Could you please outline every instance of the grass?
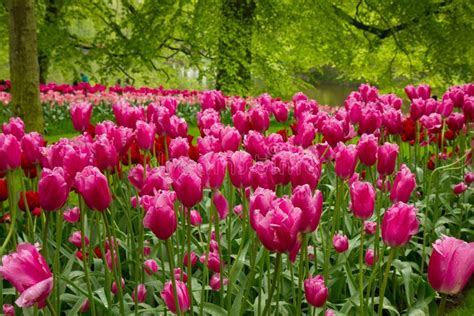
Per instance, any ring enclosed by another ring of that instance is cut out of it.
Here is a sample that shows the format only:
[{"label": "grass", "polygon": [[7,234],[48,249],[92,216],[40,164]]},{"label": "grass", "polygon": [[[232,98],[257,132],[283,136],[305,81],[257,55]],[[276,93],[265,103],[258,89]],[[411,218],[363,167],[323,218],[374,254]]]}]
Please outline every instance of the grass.
[{"label": "grass", "polygon": [[465,295],[460,304],[447,311],[446,314],[448,316],[464,316],[473,315],[474,313],[474,287],[472,287],[466,291]]}]

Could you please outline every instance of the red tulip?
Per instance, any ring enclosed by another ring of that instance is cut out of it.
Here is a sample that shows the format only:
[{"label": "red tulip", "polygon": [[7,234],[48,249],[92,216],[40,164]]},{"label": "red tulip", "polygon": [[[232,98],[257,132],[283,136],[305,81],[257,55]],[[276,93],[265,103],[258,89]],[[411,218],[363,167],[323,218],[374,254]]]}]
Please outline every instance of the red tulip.
[{"label": "red tulip", "polygon": [[8,198],[8,189],[7,180],[5,179],[1,179],[0,177],[0,203],[7,200]]}]

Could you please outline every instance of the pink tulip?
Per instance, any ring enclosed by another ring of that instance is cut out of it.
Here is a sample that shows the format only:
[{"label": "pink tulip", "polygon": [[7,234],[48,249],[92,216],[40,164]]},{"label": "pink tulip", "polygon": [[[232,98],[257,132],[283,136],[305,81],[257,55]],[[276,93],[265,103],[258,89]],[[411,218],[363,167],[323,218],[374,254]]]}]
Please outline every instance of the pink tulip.
[{"label": "pink tulip", "polygon": [[221,143],[221,147],[223,151],[233,151],[233,152],[238,150],[241,142],[241,136],[239,132],[236,128],[232,127],[226,127],[221,130],[220,135]]},{"label": "pink tulip", "polygon": [[174,115],[170,117],[169,134],[172,138],[181,137],[186,137],[188,133],[188,126],[185,119]]},{"label": "pink tulip", "polygon": [[380,146],[379,146],[377,154],[378,155],[377,166],[377,170],[379,174],[384,176],[392,174],[394,170],[398,153],[399,151],[399,146],[396,144],[392,144],[387,142]]},{"label": "pink tulip", "polygon": [[174,271],[175,280],[186,282],[187,282],[188,278],[187,274],[178,267],[179,268],[175,268]]},{"label": "pink tulip", "polygon": [[453,111],[454,105],[453,101],[449,99],[444,99],[443,97],[443,100],[438,105],[436,112],[440,114],[444,117],[449,117]]},{"label": "pink tulip", "polygon": [[474,172],[466,172],[466,175],[465,173],[464,179],[465,183],[469,185],[470,184],[473,182],[474,182]]},{"label": "pink tulip", "polygon": [[410,198],[411,194],[416,187],[416,177],[405,164],[402,164],[399,171],[396,176],[391,190],[390,197],[391,201],[395,203],[400,201],[406,203],[407,203]]},{"label": "pink tulip", "polygon": [[237,151],[232,154],[229,158],[228,163],[228,169],[230,178],[233,185],[238,188],[244,188],[250,186],[249,171],[253,164],[253,160],[249,153],[242,151]]},{"label": "pink tulip", "polygon": [[34,165],[40,162],[42,156],[41,151],[45,144],[44,140],[40,134],[36,132],[32,132],[27,134],[22,138],[21,143],[22,154],[23,158],[28,165]]},{"label": "pink tulip", "polygon": [[365,256],[365,263],[369,266],[373,266],[373,265],[375,262],[376,261],[375,254],[374,250],[372,248],[368,248],[366,251]]},{"label": "pink tulip", "polygon": [[428,115],[424,115],[420,118],[420,122],[422,126],[432,133],[437,133],[441,131],[442,125],[442,118],[440,114],[434,113],[432,113]]},{"label": "pink tulip", "polygon": [[159,268],[157,263],[156,260],[152,259],[149,259],[144,262],[144,268],[145,272],[149,275],[152,275],[158,271],[158,267]]},{"label": "pink tulip", "polygon": [[15,316],[15,309],[13,305],[9,304],[3,304],[2,309],[3,314],[6,316]]},{"label": "pink tulip", "polygon": [[[81,248],[82,244],[82,236],[80,231],[74,231],[68,239],[68,241],[78,248]],[[85,245],[89,245],[90,242],[87,236],[84,236],[85,244]]]},{"label": "pink tulip", "polygon": [[227,199],[225,197],[220,191],[216,191],[213,196],[212,201],[218,213],[219,219],[222,220],[226,218],[229,212],[229,208]]},{"label": "pink tulip", "polygon": [[201,225],[202,221],[202,218],[198,210],[191,210],[190,213],[190,219],[191,225],[196,226],[197,226]]},{"label": "pink tulip", "polygon": [[245,134],[244,140],[245,150],[252,155],[253,158],[258,161],[266,159],[268,155],[267,148],[264,135],[258,132],[254,131],[250,131],[246,136]]},{"label": "pink tulip", "polygon": [[366,134],[370,134],[374,133],[377,129],[381,127],[382,123],[382,117],[380,112],[376,109],[372,107],[368,106],[368,107],[363,108],[361,112],[361,116],[359,122],[359,126],[358,131],[359,135],[366,133]]},{"label": "pink tulip", "polygon": [[262,133],[268,129],[269,127],[270,122],[269,117],[269,113],[262,107],[257,106],[249,110],[249,117],[252,128],[252,129]]},{"label": "pink tulip", "polygon": [[[212,242],[211,244],[211,252],[208,253],[207,258],[207,267],[212,271],[216,273],[220,273],[221,267],[221,261],[219,257],[219,254],[217,253],[218,249],[212,249]],[[206,262],[206,255],[203,255],[199,258],[201,263],[205,264]],[[217,241],[216,243],[216,247],[217,245]]]},{"label": "pink tulip", "polygon": [[61,167],[56,167],[52,170],[47,168],[43,169],[40,179],[38,183],[38,189],[39,193],[40,205],[44,210],[48,211],[52,211],[56,210],[60,208],[64,205],[68,198],[69,192],[69,186],[67,182],[67,178],[64,171]]},{"label": "pink tulip", "polygon": [[[211,278],[209,282],[209,284],[212,290],[215,291],[219,291],[221,283],[220,282],[221,275],[218,273],[214,273]],[[223,279],[223,284],[226,285],[228,284],[228,279],[226,278]]]},{"label": "pink tulip", "polygon": [[221,111],[221,110],[225,109],[225,99],[221,91],[214,90],[203,91],[200,97],[200,101],[201,103],[202,109],[213,109],[217,111]]},{"label": "pink tulip", "polygon": [[318,276],[308,278],[304,282],[304,286],[305,296],[309,304],[316,307],[320,307],[324,306],[328,296],[328,289],[325,284],[323,276],[317,275]]},{"label": "pink tulip", "polygon": [[333,246],[337,253],[343,253],[348,250],[349,246],[349,242],[347,236],[340,234],[335,234],[333,238]]},{"label": "pink tulip", "polygon": [[30,307],[37,303],[39,308],[46,307],[46,301],[53,288],[53,276],[44,258],[33,244],[21,243],[16,246],[16,252],[2,257],[2,266],[0,266],[0,274],[2,278],[10,282],[20,294],[18,298],[15,302],[19,307],[24,308]]},{"label": "pink tulip", "polygon": [[377,224],[376,222],[366,221],[364,223],[364,231],[366,234],[373,235],[376,233]]},{"label": "pink tulip", "polygon": [[319,182],[321,174],[321,163],[314,155],[310,154],[305,154],[303,155],[297,155],[293,156],[290,172],[290,180],[293,187],[300,185],[308,184],[313,191],[316,188]]},{"label": "pink tulip", "polygon": [[385,244],[391,247],[400,247],[407,244],[413,235],[415,235],[418,231],[419,222],[416,216],[416,209],[413,205],[408,205],[402,202],[398,202],[391,206],[384,214],[381,227],[382,234],[382,238]]},{"label": "pink tulip", "polygon": [[363,134],[360,139],[357,145],[357,149],[359,160],[360,158],[361,163],[367,166],[373,166],[376,162],[377,158],[378,140],[374,135],[370,134]]},{"label": "pink tulip", "polygon": [[292,194],[291,199],[294,206],[301,209],[302,213],[302,218],[299,230],[304,233],[310,233],[315,231],[319,223],[322,212],[323,204],[323,198],[322,193],[318,190],[315,191],[314,195],[312,195],[311,188],[306,184],[304,185],[295,187]]},{"label": "pink tulip", "polygon": [[86,313],[89,309],[89,300],[86,298],[82,304],[79,310],[80,313]]},{"label": "pink tulip", "polygon": [[376,193],[374,187],[368,182],[358,181],[354,181],[350,186],[351,208],[355,217],[362,219],[368,219],[373,215],[375,203],[375,199]]},{"label": "pink tulip", "polygon": [[247,134],[248,132],[251,128],[250,119],[249,121],[248,113],[243,111],[236,111],[232,116],[232,120],[233,124],[242,136],[243,135]]},{"label": "pink tulip", "polygon": [[146,288],[144,284],[138,284],[136,288],[134,289],[132,293],[132,297],[134,301],[140,303],[144,303],[146,299],[147,292]]},{"label": "pink tulip", "polygon": [[324,139],[332,146],[330,147],[335,147],[338,143],[339,142],[344,140],[344,128],[343,123],[335,118],[330,118],[332,119],[327,120],[323,126],[322,127],[322,132],[324,136]]},{"label": "pink tulip", "polygon": [[276,184],[276,176],[278,172],[278,168],[275,166],[271,160],[267,160],[263,162],[258,162],[251,167],[249,175],[250,177],[250,184],[254,190],[260,187],[268,189],[275,190]]},{"label": "pink tulip", "polygon": [[78,131],[83,132],[87,129],[90,124],[90,122],[92,114],[92,105],[89,103],[78,103],[74,104],[71,104],[70,109],[69,108],[72,121],[74,128]]},{"label": "pink tulip", "polygon": [[[179,310],[182,312],[186,312],[190,307],[190,300],[192,299],[189,295],[188,289],[185,282],[180,281],[176,281],[177,303],[178,301]],[[177,307],[175,304],[175,299],[173,287],[171,280],[165,283],[163,291],[162,290],[161,295],[166,305],[171,312],[176,313],[177,311]]]},{"label": "pink tulip", "polygon": [[270,210],[272,205],[272,201],[276,199],[276,195],[274,191],[267,189],[261,188],[257,188],[254,193],[250,198],[249,213],[250,219],[250,223],[255,230],[256,228],[256,216],[255,211],[258,210],[264,217]]},{"label": "pink tulip", "polygon": [[453,187],[453,193],[457,195],[459,195],[464,192],[468,189],[468,186],[463,182],[461,182],[457,184]]},{"label": "pink tulip", "polygon": [[155,127],[153,123],[147,123],[143,121],[140,120],[136,122],[136,140],[139,147],[144,150],[150,150],[152,147],[154,142],[155,134]]},{"label": "pink tulip", "polygon": [[139,192],[140,196],[153,195],[155,190],[169,190],[172,183],[172,179],[166,171],[166,168],[163,166],[161,166],[148,170],[145,181],[144,181],[142,186]]},{"label": "pink tulip", "polygon": [[355,170],[357,162],[357,151],[356,146],[352,144],[347,146],[342,143],[339,143],[336,148],[335,163],[335,171],[337,176],[343,179],[347,179],[351,177]]},{"label": "pink tulip", "polygon": [[14,169],[19,168],[21,164],[21,149],[19,141],[12,135],[6,134],[0,134],[0,172],[2,173]]},{"label": "pink tulip", "polygon": [[[111,286],[111,291],[115,296],[118,292],[118,290],[117,285],[115,281],[114,280]],[[122,277],[121,279],[121,288],[124,289],[125,285],[125,281]]]},{"label": "pink tulip", "polygon": [[177,197],[185,207],[191,208],[200,202],[202,198],[203,194],[203,185],[200,173],[193,169],[189,169],[182,172],[177,178],[173,179],[173,187],[177,195]]},{"label": "pink tulip", "polygon": [[232,101],[230,110],[232,115],[236,113],[238,111],[245,111],[246,104],[246,100],[240,97],[234,97],[233,101]]},{"label": "pink tulip", "polygon": [[103,211],[108,208],[112,201],[112,197],[110,189],[108,185],[107,178],[95,167],[89,166],[76,175],[75,180],[75,187],[84,199],[89,208],[99,211]]},{"label": "pink tulip", "polygon": [[202,167],[203,171],[203,181],[207,187],[212,189],[216,189],[220,188],[224,180],[227,165],[227,161],[226,157],[223,153],[219,153],[209,152],[199,157],[199,163]]},{"label": "pink tulip", "polygon": [[[198,259],[197,255],[193,252],[191,252],[191,266],[195,266],[195,263],[196,265]],[[189,255],[188,257],[188,252],[185,252],[183,258],[183,264],[186,268],[188,265],[188,261]]]},{"label": "pink tulip", "polygon": [[188,156],[189,148],[189,144],[187,138],[179,137],[172,139],[169,145],[169,153],[170,159],[178,158],[183,156],[186,157]]},{"label": "pink tulip", "polygon": [[447,117],[446,122],[450,130],[455,131],[453,132],[459,131],[463,128],[464,124],[464,115],[461,113],[456,112],[454,113],[453,113]]},{"label": "pink tulip", "polygon": [[155,198],[152,204],[146,206],[145,209],[146,213],[143,219],[143,223],[144,227],[151,230],[158,238],[162,240],[166,240],[171,237],[176,230],[177,224],[176,214],[173,207],[173,203],[163,194],[162,194]]},{"label": "pink tulip", "polygon": [[6,134],[13,135],[20,142],[25,134],[25,128],[24,123],[21,118],[17,117],[10,117],[9,122],[7,123],[3,123],[2,128],[3,133]]},{"label": "pink tulip", "polygon": [[75,208],[71,208],[64,211],[63,216],[64,220],[70,223],[75,223],[79,221],[80,219],[80,211],[79,207],[73,207]]},{"label": "pink tulip", "polygon": [[[163,136],[169,133],[171,129],[171,118],[173,114],[169,112],[169,109],[163,106],[152,103],[148,105],[147,110],[147,116],[148,120],[154,127],[154,133],[158,134]],[[175,128],[178,126],[174,126]]]},{"label": "pink tulip", "polygon": [[469,281],[474,271],[474,242],[469,243],[452,237],[444,236],[433,244],[433,251],[430,258],[428,268],[428,280],[431,286],[437,291],[444,294],[455,295],[461,292]]},{"label": "pink tulip", "polygon": [[150,256],[151,252],[150,242],[147,240],[144,241],[143,253],[145,257],[146,257]]},{"label": "pink tulip", "polygon": [[214,125],[220,123],[220,117],[219,113],[215,110],[209,108],[197,113],[197,121],[199,129],[203,134],[207,134],[204,132],[209,129]]},{"label": "pink tulip", "polygon": [[384,110],[383,115],[383,124],[389,134],[394,135],[400,134],[402,131],[403,126],[402,125],[402,115],[401,111],[392,109],[393,108],[389,108]]},{"label": "pink tulip", "polygon": [[94,152],[95,162],[97,167],[101,170],[112,170],[117,167],[118,161],[118,154],[116,148],[112,142],[108,138],[106,135],[99,135],[96,139],[92,146]]},{"label": "pink tulip", "polygon": [[289,114],[289,110],[287,104],[283,102],[279,101],[272,103],[272,111],[277,122],[283,122],[287,121]]},{"label": "pink tulip", "polygon": [[473,122],[474,120],[474,97],[472,96],[466,99],[465,100],[462,109],[465,118],[465,122]]},{"label": "pink tulip", "polygon": [[271,209],[265,214],[259,209],[255,210],[255,229],[258,237],[262,243],[269,251],[276,252],[287,252],[291,250],[296,242],[297,234],[299,230],[302,214],[301,209],[294,207],[289,199],[285,198],[277,198],[272,202]]}]

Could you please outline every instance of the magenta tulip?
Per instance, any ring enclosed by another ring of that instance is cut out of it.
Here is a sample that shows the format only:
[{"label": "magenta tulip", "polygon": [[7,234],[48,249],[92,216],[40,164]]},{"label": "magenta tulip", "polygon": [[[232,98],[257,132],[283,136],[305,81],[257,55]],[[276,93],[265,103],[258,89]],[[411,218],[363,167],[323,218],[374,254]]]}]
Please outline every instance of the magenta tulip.
[{"label": "magenta tulip", "polygon": [[157,260],[151,259],[147,259],[144,263],[144,268],[145,272],[149,275],[152,275],[158,271],[158,265],[156,261]]},{"label": "magenta tulip", "polygon": [[75,187],[84,199],[89,208],[99,211],[103,211],[108,208],[112,201],[112,197],[110,189],[108,185],[107,178],[102,174],[98,168],[89,166],[76,175],[75,180]]},{"label": "magenta tulip", "polygon": [[115,169],[118,163],[118,154],[116,148],[112,142],[108,138],[106,135],[99,135],[96,139],[92,146],[94,152],[95,162],[97,167],[101,170],[111,170]]},{"label": "magenta tulip", "polygon": [[321,164],[317,157],[311,154],[306,154],[302,155],[297,155],[293,156],[293,158],[290,170],[290,180],[293,187],[301,185],[308,184],[313,191],[316,188],[319,182],[321,174]]},{"label": "magenta tulip", "polygon": [[24,123],[21,118],[17,117],[10,117],[8,123],[3,123],[2,126],[2,130],[4,134],[6,134],[13,135],[18,141],[22,141],[21,140],[25,134],[25,127]]},{"label": "magenta tulip", "polygon": [[187,170],[180,174],[177,178],[173,179],[173,187],[177,195],[177,197],[185,207],[191,208],[201,201],[203,194],[203,185],[201,177],[199,173],[193,170]]},{"label": "magenta tulip", "polygon": [[[115,296],[118,292],[118,288],[117,285],[115,281],[114,280],[111,286],[111,291]],[[125,285],[125,281],[122,277],[121,279],[121,288],[124,289]]]},{"label": "magenta tulip", "polygon": [[21,143],[22,154],[23,158],[28,165],[34,165],[40,162],[42,156],[41,151],[45,144],[44,140],[40,134],[36,132],[32,132],[27,134],[22,138]]},{"label": "magenta tulip", "polygon": [[230,178],[233,185],[238,188],[244,188],[250,185],[249,171],[253,163],[252,158],[250,154],[244,151],[238,151],[233,153],[229,158],[228,163],[228,169]]},{"label": "magenta tulip", "polygon": [[56,210],[60,208],[64,205],[68,198],[69,194],[69,186],[67,182],[67,177],[62,167],[56,167],[52,170],[47,168],[43,169],[40,179],[38,183],[38,188],[41,208],[47,211],[52,211]]},{"label": "magenta tulip", "polygon": [[278,173],[278,169],[271,160],[267,160],[263,162],[258,162],[251,167],[249,172],[250,180],[251,185],[254,190],[260,187],[271,190],[275,190],[276,184],[276,176]]},{"label": "magenta tulip", "polygon": [[9,304],[3,304],[2,309],[3,314],[6,316],[15,316],[15,309],[13,305]]},{"label": "magenta tulip", "polygon": [[144,227],[151,230],[158,238],[162,240],[166,240],[171,237],[176,230],[177,226],[177,221],[176,214],[173,207],[173,203],[167,198],[165,194],[161,194],[154,199],[152,204],[146,206],[145,209],[146,213],[143,219],[143,223]]},{"label": "magenta tulip", "polygon": [[226,127],[221,130],[220,135],[221,143],[221,147],[223,151],[233,151],[233,152],[238,150],[241,142],[242,137],[237,129],[233,127]]},{"label": "magenta tulip", "polygon": [[374,188],[371,183],[367,182],[359,181],[354,181],[350,186],[351,209],[355,217],[362,219],[368,219],[373,215],[375,203],[375,199],[376,193]]},{"label": "magenta tulip", "polygon": [[369,235],[374,235],[376,233],[377,223],[375,222],[369,221],[365,221],[364,224],[364,232]]},{"label": "magenta tulip", "polygon": [[357,147],[358,156],[361,163],[368,167],[373,166],[376,162],[377,158],[378,140],[374,135],[370,134],[363,134],[359,140]]},{"label": "magenta tulip", "polygon": [[46,301],[53,288],[53,276],[44,258],[35,246],[27,243],[19,243],[16,248],[17,251],[2,257],[2,266],[0,266],[0,274],[2,278],[10,282],[20,294],[18,298],[15,302],[19,307],[24,308],[30,307],[37,303],[39,308],[46,307]]},{"label": "magenta tulip", "polygon": [[410,241],[411,237],[417,233],[418,231],[419,222],[416,216],[416,209],[414,206],[406,204],[402,202],[398,202],[390,207],[384,214],[381,227],[382,234],[382,238],[385,244],[391,247],[400,247],[405,245]]},{"label": "magenta tulip", "polygon": [[375,254],[374,250],[372,248],[368,248],[366,251],[364,259],[365,259],[365,263],[369,266],[373,266],[373,265],[375,262],[376,261]]},{"label": "magenta tulip", "polygon": [[178,158],[183,156],[187,158],[189,150],[190,147],[187,138],[179,137],[176,138],[172,139],[169,145],[169,153],[170,159]]},{"label": "magenta tulip", "polygon": [[[196,265],[198,259],[197,255],[193,252],[191,252],[191,266],[195,266],[195,263]],[[188,265],[188,261],[189,257],[188,252],[185,252],[183,258],[183,264],[186,268]]]},{"label": "magenta tulip", "polygon": [[[220,273],[214,273],[211,278],[209,282],[209,284],[212,290],[214,291],[218,291],[220,290],[221,284],[220,280],[221,276]],[[222,281],[223,284],[226,285],[228,284],[228,279],[226,278],[225,277]]]},{"label": "magenta tulip", "polygon": [[335,234],[332,241],[334,249],[339,253],[343,253],[348,250],[349,246],[349,242],[347,236],[345,235],[339,234]]},{"label": "magenta tulip", "polygon": [[323,276],[317,275],[309,278],[304,281],[304,286],[305,296],[309,304],[316,307],[320,307],[324,306],[328,296],[328,289],[325,284]]},{"label": "magenta tulip", "polygon": [[70,109],[69,108],[72,121],[74,128],[78,131],[83,132],[87,129],[90,124],[90,122],[92,114],[92,105],[89,103],[79,103],[75,104],[71,104]]},{"label": "magenta tulip", "polygon": [[199,163],[202,167],[203,171],[203,181],[205,184],[205,186],[214,189],[219,189],[223,182],[226,172],[227,162],[227,158],[223,153],[219,153],[209,152],[199,157]]},{"label": "magenta tulip", "polygon": [[254,192],[254,194],[250,197],[249,214],[250,219],[250,223],[255,230],[256,228],[256,216],[255,211],[258,210],[264,217],[270,210],[273,202],[276,198],[276,193],[272,190],[261,188],[257,188]]},{"label": "magenta tulip", "polygon": [[380,175],[384,176],[392,174],[395,168],[396,161],[399,150],[399,146],[396,144],[392,144],[387,142],[380,146],[379,147],[377,153],[378,157],[377,164],[377,170]]},{"label": "magenta tulip", "polygon": [[219,191],[216,191],[213,196],[212,201],[217,211],[220,220],[222,220],[226,218],[229,212],[229,207],[228,202],[224,195]]},{"label": "magenta tulip", "polygon": [[310,233],[315,231],[319,223],[322,212],[323,202],[323,198],[322,193],[318,190],[315,191],[314,195],[312,195],[311,188],[306,184],[304,185],[295,187],[292,193],[291,200],[294,206],[301,209],[302,213],[302,218],[299,230],[304,233]]},{"label": "magenta tulip", "polygon": [[[185,282],[180,281],[176,281],[177,303],[178,301],[179,310],[182,312],[186,312],[190,307],[191,299],[189,295],[188,289]],[[166,305],[171,312],[176,313],[177,311],[177,307],[175,304],[175,298],[172,284],[171,280],[165,283],[163,291],[162,290],[161,295]]]},{"label": "magenta tulip", "polygon": [[[82,244],[82,235],[80,231],[76,231],[72,233],[68,239],[68,241],[78,248],[81,248]],[[90,242],[87,236],[84,236],[85,244],[85,245],[89,245]]]},{"label": "magenta tulip", "polygon": [[155,134],[155,127],[153,123],[147,123],[143,121],[140,120],[136,122],[136,139],[138,146],[142,149],[146,150],[150,150],[152,147],[154,142]]},{"label": "magenta tulip", "polygon": [[64,220],[70,223],[75,223],[79,221],[80,219],[80,211],[79,207],[73,207],[75,208],[71,208],[64,211],[63,216]]},{"label": "magenta tulip", "polygon": [[468,188],[468,186],[463,182],[461,182],[457,184],[453,187],[453,193],[457,195],[459,195],[466,191]]},{"label": "magenta tulip", "polygon": [[191,225],[195,226],[199,226],[202,222],[202,218],[198,210],[191,210],[190,213],[190,221]]},{"label": "magenta tulip", "polygon": [[402,164],[399,171],[396,176],[391,190],[390,197],[391,201],[394,203],[398,202],[402,202],[407,203],[410,198],[411,194],[416,187],[416,177],[405,164]]},{"label": "magenta tulip", "polygon": [[267,130],[269,127],[270,122],[269,117],[269,113],[262,107],[260,105],[249,110],[249,117],[251,125],[253,130],[255,130],[259,132],[263,132]]},{"label": "magenta tulip", "polygon": [[20,167],[21,163],[21,149],[19,141],[12,135],[6,134],[0,134],[0,172],[2,173]]},{"label": "magenta tulip", "polygon": [[452,237],[444,236],[433,244],[433,251],[430,258],[428,268],[428,280],[433,289],[444,294],[454,295],[460,293],[469,281],[474,271],[474,242],[469,243]]},{"label": "magenta tulip", "polygon": [[347,146],[342,143],[338,143],[336,150],[335,159],[335,171],[337,176],[343,179],[347,179],[351,177],[355,170],[357,162],[357,151],[356,146],[352,144]]},{"label": "magenta tulip", "polygon": [[134,289],[132,293],[132,297],[134,301],[140,303],[144,303],[146,299],[147,292],[146,288],[144,284],[138,284],[136,288]]},{"label": "magenta tulip", "polygon": [[301,209],[294,207],[289,199],[285,198],[277,198],[272,202],[271,209],[264,215],[259,209],[255,210],[255,228],[258,238],[269,251],[282,253],[283,252],[289,252],[293,247],[295,245],[300,225],[302,213]]}]

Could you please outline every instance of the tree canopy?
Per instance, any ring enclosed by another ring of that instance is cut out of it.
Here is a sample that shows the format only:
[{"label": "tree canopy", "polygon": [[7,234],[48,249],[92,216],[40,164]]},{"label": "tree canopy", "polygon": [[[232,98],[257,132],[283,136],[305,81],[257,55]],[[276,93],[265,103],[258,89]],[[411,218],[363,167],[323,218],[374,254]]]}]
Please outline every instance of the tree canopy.
[{"label": "tree canopy", "polygon": [[[474,73],[474,3],[469,0],[436,0],[416,1],[406,0],[314,1],[228,0],[158,1],[146,0],[38,0],[37,5],[38,33],[38,49],[41,80],[72,81],[84,70],[97,82],[114,83],[117,78],[129,78],[136,84],[160,85],[182,87],[217,87],[227,93],[254,94],[266,91],[278,96],[287,96],[299,89],[330,77],[339,81],[367,81],[387,89],[399,89],[407,83],[425,82],[439,88],[472,80]],[[0,53],[0,77],[8,77],[7,41],[2,41]],[[0,31],[6,32],[6,9],[3,3],[0,7]],[[199,76],[188,79],[181,73],[191,69],[198,71]]]}]

